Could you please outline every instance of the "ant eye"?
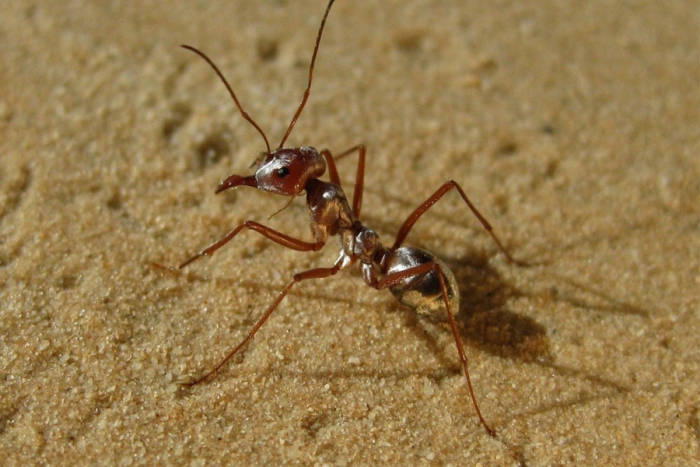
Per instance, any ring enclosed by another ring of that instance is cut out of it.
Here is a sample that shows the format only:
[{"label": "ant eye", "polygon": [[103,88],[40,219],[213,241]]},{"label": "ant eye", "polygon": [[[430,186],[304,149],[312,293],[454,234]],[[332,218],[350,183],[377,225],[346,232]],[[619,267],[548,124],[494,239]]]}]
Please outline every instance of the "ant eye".
[{"label": "ant eye", "polygon": [[288,174],[289,176],[289,171],[288,167],[282,167],[278,169],[275,171],[277,177],[282,178],[287,176]]}]

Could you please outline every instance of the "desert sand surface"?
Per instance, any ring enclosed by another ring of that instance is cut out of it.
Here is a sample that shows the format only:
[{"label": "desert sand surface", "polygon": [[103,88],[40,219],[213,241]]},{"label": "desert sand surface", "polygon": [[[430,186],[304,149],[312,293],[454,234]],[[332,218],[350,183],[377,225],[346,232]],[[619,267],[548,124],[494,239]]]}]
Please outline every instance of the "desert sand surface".
[{"label": "desert sand surface", "polygon": [[[449,327],[417,317],[387,293],[366,287],[357,267],[295,286],[251,343],[214,377],[192,388],[180,386],[210,369],[238,343],[295,272],[333,265],[340,247],[335,237],[318,253],[290,251],[253,232],[243,232],[222,249],[175,274],[152,267],[152,262],[174,266],[249,218],[307,242],[311,238],[303,195],[269,221],[288,199],[244,187],[214,195],[218,182],[232,174],[247,175],[266,144],[239,113],[211,67],[179,44],[198,46],[215,61],[275,149],[301,98],[325,1],[107,2],[86,1],[38,2],[3,2],[0,24],[0,450],[3,465],[187,465],[697,466],[700,447],[700,10],[696,1],[656,2],[480,2],[456,0],[337,1],[330,14],[318,57],[309,103],[285,145],[342,151],[362,142],[368,147],[362,219],[390,246],[404,219],[446,180],[456,180],[491,224],[513,256],[529,265],[510,264],[456,193],[449,193],[420,218],[406,243],[433,251],[454,270],[462,297],[458,322],[480,408],[498,435],[489,437],[474,413]],[[338,161],[343,187],[352,194],[357,158]]]}]

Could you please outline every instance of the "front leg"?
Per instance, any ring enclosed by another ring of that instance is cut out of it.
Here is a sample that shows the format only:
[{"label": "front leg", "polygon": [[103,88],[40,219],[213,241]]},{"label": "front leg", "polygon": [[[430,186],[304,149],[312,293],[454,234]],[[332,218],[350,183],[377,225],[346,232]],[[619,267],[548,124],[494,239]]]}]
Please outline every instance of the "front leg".
[{"label": "front leg", "polygon": [[355,152],[358,152],[358,161],[356,174],[356,178],[353,195],[352,211],[356,218],[360,218],[360,212],[362,201],[364,186],[365,158],[366,150],[364,144],[359,144],[345,151],[334,157],[328,149],[321,151],[321,155],[326,159],[331,182],[340,186],[341,184],[335,164],[334,159],[339,160]]},{"label": "front leg", "polygon": [[177,269],[183,268],[202,257],[211,255],[235,237],[244,228],[258,232],[267,238],[285,247],[298,251],[319,251],[324,245],[324,241],[310,242],[306,242],[284,234],[273,229],[253,221],[246,221],[218,240],[180,264]]}]

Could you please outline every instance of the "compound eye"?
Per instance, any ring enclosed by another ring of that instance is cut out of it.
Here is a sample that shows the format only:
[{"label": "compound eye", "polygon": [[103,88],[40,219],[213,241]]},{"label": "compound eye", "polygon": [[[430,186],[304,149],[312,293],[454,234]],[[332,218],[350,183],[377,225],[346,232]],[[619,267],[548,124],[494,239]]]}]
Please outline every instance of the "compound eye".
[{"label": "compound eye", "polygon": [[282,168],[278,168],[275,173],[278,178],[283,178],[289,175],[289,168],[287,167],[280,167]]}]

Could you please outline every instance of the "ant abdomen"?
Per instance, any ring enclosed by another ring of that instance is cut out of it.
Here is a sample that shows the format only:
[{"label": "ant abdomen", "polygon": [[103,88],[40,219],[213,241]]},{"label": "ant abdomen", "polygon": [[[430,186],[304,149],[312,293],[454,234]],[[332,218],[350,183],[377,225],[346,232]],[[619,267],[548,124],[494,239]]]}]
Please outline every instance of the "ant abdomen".
[{"label": "ant abdomen", "polygon": [[430,252],[412,247],[401,247],[389,253],[386,261],[387,275],[407,270],[426,263],[433,263],[438,266],[438,270],[433,270],[404,279],[389,287],[390,292],[403,304],[414,310],[418,313],[437,321],[444,322],[448,321],[448,316],[438,274],[442,274],[447,293],[450,308],[454,316],[459,312],[459,290],[454,276],[446,264]]}]

